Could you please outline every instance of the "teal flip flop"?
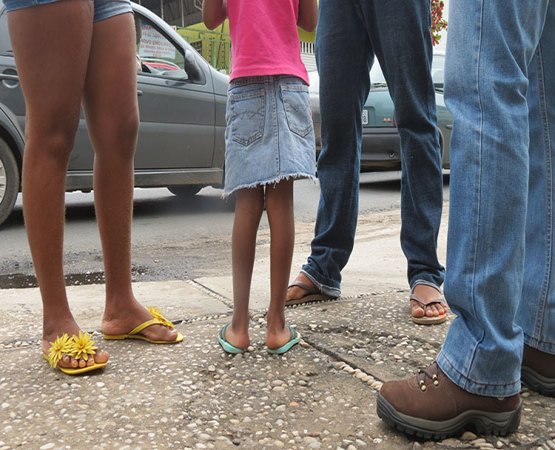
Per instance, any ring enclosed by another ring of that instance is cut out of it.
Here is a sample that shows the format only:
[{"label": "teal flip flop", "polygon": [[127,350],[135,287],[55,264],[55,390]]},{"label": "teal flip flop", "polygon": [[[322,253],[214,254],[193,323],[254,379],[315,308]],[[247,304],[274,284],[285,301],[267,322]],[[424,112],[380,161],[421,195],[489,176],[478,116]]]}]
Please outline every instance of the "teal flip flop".
[{"label": "teal flip flop", "polygon": [[226,323],[220,330],[218,337],[218,341],[223,350],[227,353],[232,354],[238,354],[243,353],[246,351],[233,345],[225,339],[225,333],[227,329],[231,323]]},{"label": "teal flip flop", "polygon": [[294,326],[288,325],[290,333],[290,338],[288,342],[282,346],[278,348],[272,349],[267,347],[267,352],[271,354],[278,354],[280,355],[285,353],[291,349],[294,346],[300,342],[301,336]]}]

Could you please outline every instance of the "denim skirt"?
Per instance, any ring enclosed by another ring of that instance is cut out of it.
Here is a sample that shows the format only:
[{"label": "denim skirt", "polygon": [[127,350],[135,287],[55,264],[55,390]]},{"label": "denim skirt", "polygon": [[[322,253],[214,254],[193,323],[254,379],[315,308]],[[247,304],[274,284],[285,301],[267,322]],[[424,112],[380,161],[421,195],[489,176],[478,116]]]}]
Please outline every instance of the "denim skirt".
[{"label": "denim skirt", "polygon": [[[110,18],[117,15],[132,12],[130,0],[94,0],[94,22],[96,22]],[[8,12],[40,5],[53,3],[60,0],[2,0]]]},{"label": "denim skirt", "polygon": [[315,178],[316,165],[314,132],[309,100],[308,87],[304,81],[294,76],[276,76],[239,77],[231,82],[228,91],[225,139],[226,145],[224,198],[239,189],[250,188],[262,185],[274,184],[282,180],[292,178]]}]

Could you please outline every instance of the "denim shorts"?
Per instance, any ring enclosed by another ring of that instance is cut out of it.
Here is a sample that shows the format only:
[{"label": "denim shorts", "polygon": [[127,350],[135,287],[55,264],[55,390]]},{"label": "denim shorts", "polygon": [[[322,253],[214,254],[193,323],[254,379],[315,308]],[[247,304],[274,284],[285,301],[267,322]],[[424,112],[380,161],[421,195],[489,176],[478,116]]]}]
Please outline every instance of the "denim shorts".
[{"label": "denim shorts", "polygon": [[[94,22],[96,22],[110,18],[114,16],[130,12],[132,11],[130,0],[94,0]],[[60,0],[3,0],[7,12],[18,10],[35,6],[53,3]]]},{"label": "denim shorts", "polygon": [[238,189],[248,188],[276,183],[284,179],[295,178],[315,178],[316,165],[314,133],[309,98],[308,87],[304,81],[296,77],[275,75],[239,78],[231,81],[228,90],[225,139],[226,145],[224,198]]}]

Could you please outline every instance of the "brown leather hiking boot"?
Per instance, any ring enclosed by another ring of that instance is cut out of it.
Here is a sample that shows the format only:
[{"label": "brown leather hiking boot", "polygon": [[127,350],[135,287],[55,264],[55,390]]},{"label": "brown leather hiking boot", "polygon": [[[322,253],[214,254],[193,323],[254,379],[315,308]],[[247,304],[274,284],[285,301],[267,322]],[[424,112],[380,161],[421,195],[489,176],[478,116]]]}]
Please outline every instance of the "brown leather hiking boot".
[{"label": "brown leather hiking boot", "polygon": [[555,397],[555,355],[540,351],[534,348],[525,345],[523,355],[521,378],[523,382],[532,390],[536,391],[543,395]]},{"label": "brown leather hiking boot", "polygon": [[517,430],[520,422],[521,402],[519,394],[501,399],[476,395],[465,391],[449,380],[435,362],[412,378],[384,383],[378,395],[377,410],[378,416],[388,424],[407,434],[426,439],[442,439],[452,436],[460,435],[463,431],[469,429],[481,434],[490,434],[503,435]]}]

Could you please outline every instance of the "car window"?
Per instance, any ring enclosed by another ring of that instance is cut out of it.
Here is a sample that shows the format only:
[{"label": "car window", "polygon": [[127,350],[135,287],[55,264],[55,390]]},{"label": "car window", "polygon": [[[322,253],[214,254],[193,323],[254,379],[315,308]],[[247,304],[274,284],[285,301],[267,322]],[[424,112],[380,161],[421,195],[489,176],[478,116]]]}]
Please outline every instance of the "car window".
[{"label": "car window", "polygon": [[158,29],[153,23],[136,14],[135,19],[136,35],[137,69],[139,73],[152,76],[180,80],[188,80],[191,78],[186,70],[186,63],[185,56],[179,48],[161,32]]}]

